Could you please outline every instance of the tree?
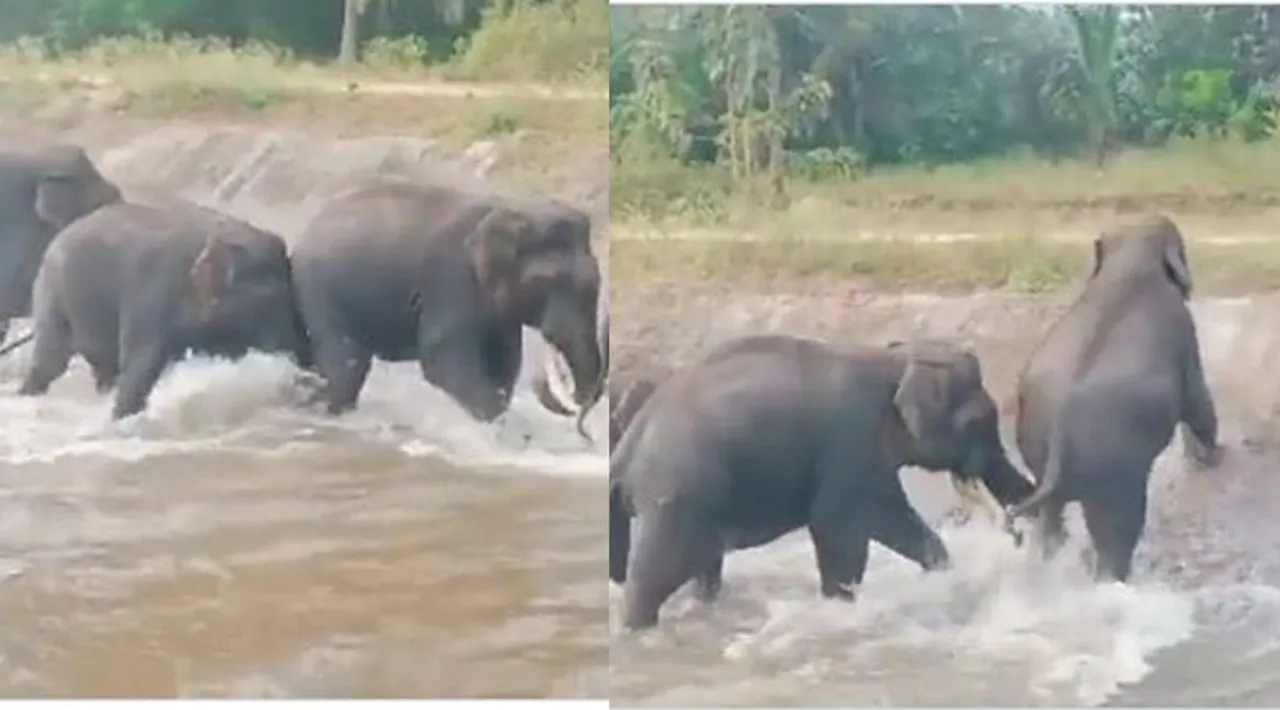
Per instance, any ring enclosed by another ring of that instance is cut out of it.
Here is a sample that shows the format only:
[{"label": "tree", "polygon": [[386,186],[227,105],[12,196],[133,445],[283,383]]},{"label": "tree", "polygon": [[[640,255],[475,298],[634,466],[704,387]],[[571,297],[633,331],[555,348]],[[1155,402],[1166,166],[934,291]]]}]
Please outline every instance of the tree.
[{"label": "tree", "polygon": [[368,0],[345,0],[339,59],[343,65],[350,65],[359,61],[359,23],[360,17],[364,10]]}]

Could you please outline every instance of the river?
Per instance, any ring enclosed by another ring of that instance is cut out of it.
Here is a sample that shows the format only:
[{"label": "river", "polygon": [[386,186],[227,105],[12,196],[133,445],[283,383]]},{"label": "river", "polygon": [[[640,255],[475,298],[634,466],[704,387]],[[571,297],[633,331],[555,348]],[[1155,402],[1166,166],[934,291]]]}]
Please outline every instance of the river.
[{"label": "river", "polygon": [[[421,379],[415,364],[376,364],[357,412],[335,418],[300,406],[292,367],[283,359],[256,354],[237,362],[199,358],[179,364],[163,378],[142,416],[112,424],[109,397],[97,395],[81,361],[43,398],[16,397],[28,352],[23,349],[0,361],[0,614],[0,697],[599,697],[607,693],[608,666],[604,487],[607,445],[603,406],[587,422],[598,443],[588,447],[574,431],[572,421],[546,413],[533,400],[526,383],[541,340],[527,332],[526,371],[511,411],[491,425],[475,423]],[[429,141],[406,138],[323,140],[292,133],[174,127],[152,131],[129,143],[93,151],[105,173],[129,189],[162,189],[217,206],[290,236],[329,185],[364,172],[398,172],[435,162]]]},{"label": "river", "polygon": [[[857,604],[819,600],[812,546],[803,531],[727,558],[722,598],[712,605],[697,603],[687,587],[669,601],[658,629],[630,635],[621,628],[621,588],[611,584],[611,699],[615,705],[898,706],[1083,705],[1265,705],[1280,702],[1280,461],[1269,425],[1280,379],[1273,367],[1280,344],[1275,297],[1202,301],[1194,306],[1211,387],[1216,394],[1228,456],[1219,469],[1201,473],[1188,471],[1173,448],[1157,461],[1147,532],[1139,548],[1132,585],[1094,584],[1080,558],[1085,536],[1078,509],[1069,508],[1070,543],[1062,555],[1045,565],[980,516],[964,524],[947,522],[958,500],[944,478],[913,469],[904,472],[909,495],[944,538],[954,558],[954,569],[930,575],[875,544]],[[1003,297],[888,299],[831,304],[850,297],[770,299],[741,296],[712,304],[681,303],[682,320],[650,345],[657,351],[674,348],[679,333],[711,333],[709,338],[758,329],[843,333],[843,339],[875,341],[907,330],[960,339],[980,351],[987,375],[1005,392],[1050,312]],[[615,298],[613,321],[622,325],[632,314]]]}]

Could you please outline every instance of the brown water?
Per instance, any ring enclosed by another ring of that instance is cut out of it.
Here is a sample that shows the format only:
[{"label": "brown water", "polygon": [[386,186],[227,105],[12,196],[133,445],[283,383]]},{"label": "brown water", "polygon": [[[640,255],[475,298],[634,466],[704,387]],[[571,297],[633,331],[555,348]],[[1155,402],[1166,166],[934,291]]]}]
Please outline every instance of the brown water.
[{"label": "brown water", "polygon": [[[181,364],[162,379],[142,417],[109,424],[109,398],[97,396],[82,362],[40,400],[13,397],[28,353],[20,351],[0,364],[0,617],[0,697],[442,697],[602,697],[607,691],[608,662],[603,489],[607,469],[602,410],[587,423],[600,444],[592,448],[579,439],[569,421],[542,411],[523,385],[510,412],[491,426],[475,423],[422,381],[414,364],[376,365],[357,412],[335,419],[299,408],[289,364],[260,354],[235,362],[200,359]],[[165,186],[290,234],[325,186],[358,171],[390,172],[431,162],[429,144],[407,138],[324,143],[293,134],[162,132],[97,155],[108,175],[131,185]],[[536,363],[540,342],[531,335],[527,365]]]},{"label": "brown water", "polygon": [[[1096,585],[1079,562],[1084,530],[1076,510],[1068,515],[1073,538],[1065,554],[1047,566],[1020,550],[980,516],[965,525],[943,522],[958,500],[945,481],[915,469],[905,473],[908,492],[923,514],[937,525],[955,560],[954,570],[931,575],[876,545],[857,604],[819,601],[811,543],[799,532],[763,548],[734,554],[727,559],[723,597],[713,605],[698,604],[686,588],[666,605],[659,629],[630,635],[620,628],[621,589],[611,584],[611,701],[619,705],[1058,705],[1273,705],[1280,701],[1280,469],[1271,409],[1280,401],[1280,375],[1274,366],[1280,347],[1276,297],[1199,302],[1194,306],[1212,390],[1217,398],[1228,457],[1220,469],[1203,474],[1188,472],[1172,451],[1160,459],[1151,487],[1152,503],[1132,585]],[[740,298],[731,303],[682,304],[680,320],[656,336],[658,350],[679,349],[680,333],[706,333],[710,339],[756,329],[837,334],[836,339],[874,341],[913,332],[956,338],[977,348],[998,394],[1004,394],[1052,310],[1003,297],[878,299],[837,307],[813,298]],[[615,299],[614,322],[627,317]]]}]

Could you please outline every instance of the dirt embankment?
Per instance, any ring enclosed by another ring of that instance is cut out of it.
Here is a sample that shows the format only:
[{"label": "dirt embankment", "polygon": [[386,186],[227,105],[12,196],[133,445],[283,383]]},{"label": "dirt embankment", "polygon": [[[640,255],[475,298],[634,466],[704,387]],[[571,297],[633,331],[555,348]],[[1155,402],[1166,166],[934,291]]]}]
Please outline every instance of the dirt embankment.
[{"label": "dirt embankment", "polygon": [[[980,356],[989,388],[1006,411],[1020,369],[1041,336],[1077,294],[1075,286],[1045,295],[986,292],[961,296],[922,294],[878,294],[826,287],[815,291],[735,290],[712,286],[668,283],[645,289],[615,289],[611,305],[614,360],[618,372],[645,373],[679,367],[723,339],[751,333],[786,332],[848,345],[881,343],[904,337],[940,337],[968,346]],[[1280,412],[1280,372],[1273,367],[1280,355],[1280,293],[1247,297],[1195,299],[1192,306],[1208,378],[1223,422],[1233,422],[1228,440],[1277,443],[1274,425]]]},{"label": "dirt embankment", "polygon": [[[267,132],[309,146],[351,139],[379,138],[430,145],[416,160],[468,164],[500,188],[563,198],[585,209],[592,215],[597,239],[608,239],[608,194],[607,98],[587,92],[525,86],[448,85],[353,82],[342,86],[292,86],[260,97],[198,91],[140,96],[102,81],[84,81],[69,85],[46,85],[34,91],[30,82],[14,93],[0,92],[1,143],[28,143],[50,140],[72,141],[84,145],[94,159],[167,130],[248,135]],[[240,156],[213,155],[208,171],[217,172]]]}]

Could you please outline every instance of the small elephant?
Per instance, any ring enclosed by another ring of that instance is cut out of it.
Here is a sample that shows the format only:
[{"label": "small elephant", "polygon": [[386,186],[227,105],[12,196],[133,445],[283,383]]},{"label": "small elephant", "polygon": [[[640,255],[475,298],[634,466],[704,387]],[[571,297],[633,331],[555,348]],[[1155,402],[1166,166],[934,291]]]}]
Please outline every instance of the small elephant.
[{"label": "small elephant", "polygon": [[603,394],[604,359],[597,342],[597,305],[600,287],[599,265],[590,247],[590,220],[583,212],[555,201],[521,202],[499,196],[473,194],[450,187],[383,179],[352,189],[327,203],[293,243],[292,257],[300,308],[312,340],[318,372],[325,380],[329,412],[336,414],[354,407],[374,356],[387,361],[418,360],[423,377],[446,393],[478,421],[491,421],[508,409],[522,361],[522,326],[534,327],[567,359],[574,384],[573,400],[585,410]]},{"label": "small elephant", "polygon": [[310,367],[309,346],[295,302],[285,244],[280,237],[222,213],[192,204],[155,206],[121,203],[101,208],[60,232],[48,248],[35,282],[33,302],[35,329],[33,361],[19,393],[26,395],[43,394],[66,370],[72,356],[79,353],[90,365],[98,390],[104,393],[119,383],[112,412],[117,419],[140,412],[164,369],[188,351],[239,358],[251,349],[288,353],[300,367]]},{"label": "small elephant", "polygon": [[1170,444],[1176,426],[1181,426],[1185,455],[1205,466],[1215,465],[1219,455],[1217,415],[1202,367],[1196,327],[1186,302],[1192,291],[1192,280],[1182,235],[1171,219],[1153,215],[1105,232],[1094,243],[1092,272],[1080,296],[1046,334],[1027,362],[1017,384],[1016,444],[1039,485],[1033,495],[1009,511],[1010,517],[1037,515],[1045,554],[1052,555],[1064,540],[1063,508],[1070,501],[1080,501],[1095,553],[1096,578],[1126,581],[1130,575],[1133,554],[1145,524],[1148,481],[1155,457]]},{"label": "small elephant", "polygon": [[[806,525],[814,543],[822,595],[851,600],[867,565],[869,541],[875,540],[930,571],[950,564],[946,547],[909,503],[898,470],[906,464],[951,473],[952,480],[967,502],[979,501],[993,509],[1024,499],[1033,487],[1009,462],[998,435],[998,412],[984,385],[978,358],[953,344],[923,341],[841,351],[817,341],[783,335],[763,335],[731,340],[695,364],[663,381],[626,428],[610,462],[610,578],[625,586],[625,625],[633,630],[656,625],[661,604],[686,581],[696,579],[698,597],[709,600],[718,594],[725,551],[759,546]],[[635,554],[631,556],[630,517],[639,518]]]},{"label": "small elephant", "polygon": [[8,148],[0,151],[0,343],[6,338],[11,318],[30,316],[33,284],[43,256],[54,235],[77,219],[103,206],[121,201],[121,193],[117,187],[103,178],[81,147],[68,144],[51,144],[28,150]]}]

